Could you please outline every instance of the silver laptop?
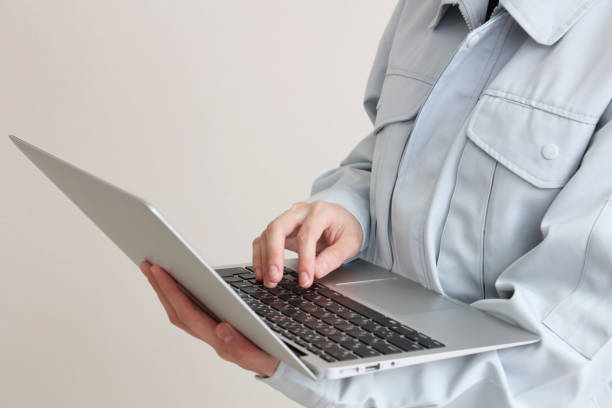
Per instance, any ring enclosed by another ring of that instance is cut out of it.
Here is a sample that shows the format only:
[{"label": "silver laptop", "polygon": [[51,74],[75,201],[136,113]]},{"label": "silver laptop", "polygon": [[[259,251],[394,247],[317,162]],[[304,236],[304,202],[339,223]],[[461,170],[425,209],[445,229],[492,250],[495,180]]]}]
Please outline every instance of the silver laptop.
[{"label": "silver laptop", "polygon": [[137,265],[144,259],[162,265],[180,284],[188,295],[215,319],[229,322],[259,347],[314,380],[321,378],[339,378],[537,342],[539,337],[469,306],[444,297],[412,281],[362,260],[358,260],[345,265],[305,289],[297,285],[296,260],[288,260],[283,280],[273,289],[266,288],[256,279],[248,263],[213,268],[180,236],[155,208],[145,201],[90,174],[14,136],[9,136],[19,149],[57,186]]}]

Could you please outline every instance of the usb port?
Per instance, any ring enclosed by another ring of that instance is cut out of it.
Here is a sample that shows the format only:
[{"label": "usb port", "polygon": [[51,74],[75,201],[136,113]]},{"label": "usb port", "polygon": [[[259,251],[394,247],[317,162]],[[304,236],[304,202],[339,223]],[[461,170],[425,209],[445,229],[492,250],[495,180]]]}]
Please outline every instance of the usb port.
[{"label": "usb port", "polygon": [[373,371],[381,369],[380,368],[380,363],[378,364],[367,366],[365,368],[365,372]]}]

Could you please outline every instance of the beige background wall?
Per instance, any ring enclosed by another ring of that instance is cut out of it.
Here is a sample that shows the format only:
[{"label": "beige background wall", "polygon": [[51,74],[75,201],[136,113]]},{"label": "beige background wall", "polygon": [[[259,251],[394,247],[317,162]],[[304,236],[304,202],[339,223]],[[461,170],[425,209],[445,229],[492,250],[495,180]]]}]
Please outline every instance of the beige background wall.
[{"label": "beige background wall", "polygon": [[274,217],[293,202],[307,197],[312,179],[338,163],[371,127],[360,104],[376,45],[393,8],[395,0],[238,1],[82,0],[26,1],[0,0],[0,248],[0,407],[188,407],[253,405],[285,408],[296,405],[236,367],[217,358],[212,349],[171,327],[154,295],[135,266],[10,144],[6,134],[13,133],[151,201],[212,265],[249,260],[251,239]]}]

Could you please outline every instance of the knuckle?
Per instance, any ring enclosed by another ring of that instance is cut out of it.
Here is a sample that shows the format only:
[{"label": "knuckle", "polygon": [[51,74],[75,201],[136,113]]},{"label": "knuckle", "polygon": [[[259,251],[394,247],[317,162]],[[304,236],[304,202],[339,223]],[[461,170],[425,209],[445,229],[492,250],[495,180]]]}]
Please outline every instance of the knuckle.
[{"label": "knuckle", "polygon": [[318,213],[322,212],[327,209],[329,204],[327,202],[319,200],[317,200],[311,203],[311,211],[314,213]]},{"label": "knuckle", "polygon": [[289,209],[291,211],[295,211],[299,210],[305,206],[306,204],[305,202],[301,201],[300,202],[296,202],[291,205]]},{"label": "knuckle", "polygon": [[260,241],[261,240],[259,236],[255,238],[254,238],[252,242],[252,246],[255,247],[257,247],[259,245]]},{"label": "knuckle", "polygon": [[303,225],[300,229],[296,236],[296,241],[300,244],[304,244],[308,242],[309,237],[310,233],[310,229],[307,225]]},{"label": "knuckle", "polygon": [[272,234],[280,229],[281,225],[281,223],[278,218],[273,220],[267,225],[266,231],[268,234]]}]

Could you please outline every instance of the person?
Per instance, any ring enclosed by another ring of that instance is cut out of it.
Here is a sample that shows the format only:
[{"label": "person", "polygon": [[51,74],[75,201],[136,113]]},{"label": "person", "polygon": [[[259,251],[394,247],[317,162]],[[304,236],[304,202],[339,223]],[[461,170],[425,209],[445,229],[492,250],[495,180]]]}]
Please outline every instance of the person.
[{"label": "person", "polygon": [[271,288],[282,278],[284,247],[298,252],[300,285],[307,287],[351,258],[361,257],[421,283],[426,287],[532,331],[542,337],[537,344],[433,362],[337,380],[311,381],[259,349],[226,323],[217,324],[190,303],[160,266],[141,264],[174,324],[211,345],[221,357],[257,374],[257,378],[304,405],[316,407],[612,407],[612,159],[612,46],[612,2],[605,0],[501,0],[499,5],[482,0],[400,0],[382,37],[366,89],[364,105],[374,127],[340,165],[315,180],[312,196],[278,216],[253,243],[253,261],[257,277]]}]

